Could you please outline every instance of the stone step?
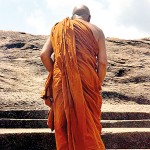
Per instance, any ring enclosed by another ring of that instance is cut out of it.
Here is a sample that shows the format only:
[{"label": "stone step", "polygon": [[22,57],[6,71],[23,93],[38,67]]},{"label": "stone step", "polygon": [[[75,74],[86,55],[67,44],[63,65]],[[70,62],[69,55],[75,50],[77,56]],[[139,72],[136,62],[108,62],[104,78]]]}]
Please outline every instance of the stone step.
[{"label": "stone step", "polygon": [[144,112],[103,112],[102,115],[101,119],[104,120],[139,120],[146,119],[150,119],[150,113]]},{"label": "stone step", "polygon": [[[55,138],[54,133],[50,132],[50,129],[46,129],[42,128],[44,129],[1,129],[0,132],[0,144],[1,150],[12,150],[16,149],[27,150],[55,150]],[[104,142],[107,149],[146,149],[150,148],[150,128],[103,128],[102,134],[102,138]]]},{"label": "stone step", "polygon": [[102,127],[105,128],[150,128],[150,119],[146,119],[148,120],[101,120]]},{"label": "stone step", "polygon": [[47,128],[47,119],[11,119],[5,118],[7,119],[0,119],[0,128]]},{"label": "stone step", "polygon": [[0,118],[7,118],[22,119],[46,119],[48,115],[48,110],[0,110]]},{"label": "stone step", "polygon": [[111,149],[149,149],[150,147],[150,128],[103,128],[103,135],[105,136],[102,136],[104,142],[106,146],[106,148]]},{"label": "stone step", "polygon": [[[47,119],[48,114],[48,110],[5,110],[7,111],[3,110],[0,110],[0,118],[5,118],[22,119]],[[129,111],[121,111],[123,112],[119,111],[117,112],[111,111],[107,112],[107,111],[102,112],[102,116],[101,119],[104,120],[137,120],[146,119],[150,119],[150,112],[145,112],[141,111],[137,112],[133,112],[128,110]]]},{"label": "stone step", "polygon": [[128,105],[124,104],[122,105],[118,104],[118,105],[107,104],[103,104],[102,107],[102,120],[137,120],[150,119],[150,105]]},{"label": "stone step", "polygon": [[[47,119],[11,119],[5,118],[7,119],[0,119],[0,128],[47,128]],[[119,127],[130,128],[128,127],[133,128],[150,128],[150,119],[146,119],[148,120],[101,120],[101,125],[102,123],[103,128],[115,128]]]},{"label": "stone step", "polygon": [[111,104],[103,104],[102,107],[102,112],[145,112],[150,113],[150,105],[140,105],[142,104],[138,105],[136,104],[134,105],[120,104],[115,105]]}]

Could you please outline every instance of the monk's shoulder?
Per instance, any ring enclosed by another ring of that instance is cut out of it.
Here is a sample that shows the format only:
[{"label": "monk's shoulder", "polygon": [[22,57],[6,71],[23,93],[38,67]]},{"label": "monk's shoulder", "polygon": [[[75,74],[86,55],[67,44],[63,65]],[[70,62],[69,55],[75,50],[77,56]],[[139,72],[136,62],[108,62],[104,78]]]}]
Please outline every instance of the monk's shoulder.
[{"label": "monk's shoulder", "polygon": [[103,35],[103,33],[102,29],[97,26],[93,24],[90,25],[92,25],[95,32],[96,32],[100,37],[102,33]]},{"label": "monk's shoulder", "polygon": [[89,23],[89,26],[93,33],[97,41],[98,41],[98,40],[101,36],[103,33],[102,29],[101,29],[97,26],[93,24]]}]

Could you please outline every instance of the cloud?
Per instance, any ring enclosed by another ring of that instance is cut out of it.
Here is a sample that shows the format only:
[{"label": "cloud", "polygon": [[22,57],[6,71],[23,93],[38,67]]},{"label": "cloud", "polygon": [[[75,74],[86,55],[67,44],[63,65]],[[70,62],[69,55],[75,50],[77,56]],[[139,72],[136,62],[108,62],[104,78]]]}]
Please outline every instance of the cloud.
[{"label": "cloud", "polygon": [[132,4],[126,9],[125,8],[121,15],[118,19],[120,23],[121,24],[122,24],[127,27],[134,27],[138,29],[138,30],[142,32],[149,33],[150,35],[150,14],[149,10],[150,6],[150,1],[148,0],[136,1],[138,0],[132,0]]},{"label": "cloud", "polygon": [[4,20],[0,23],[2,29],[11,29],[20,30],[34,34],[49,34],[50,30],[55,23],[60,21],[66,17],[71,17],[74,6],[80,4],[84,4],[88,6],[91,12],[91,22],[101,28],[104,32],[107,37],[130,38],[140,38],[145,37],[150,35],[150,15],[149,11],[150,5],[150,0],[137,0],[139,1],[133,0],[78,0],[74,1],[70,0],[41,0],[43,1],[35,0],[21,0],[23,1],[17,0],[6,0],[4,1],[0,0],[0,20]]},{"label": "cloud", "polygon": [[[103,0],[103,2],[101,3],[97,0],[78,0],[74,1],[68,0],[56,0],[54,1],[46,0],[48,8],[50,13],[50,17],[52,21],[51,24],[55,24],[56,22],[60,21],[64,18],[69,16],[70,18],[72,15],[72,11],[75,6],[80,4],[84,4],[84,5],[88,6],[91,12],[92,17],[91,22],[96,23],[94,24],[101,25],[103,23],[105,23],[107,21],[105,17],[104,16],[104,10],[107,5],[104,4],[107,3]],[[103,21],[104,20],[106,21]]]},{"label": "cloud", "polygon": [[106,36],[107,37],[115,37],[129,39],[129,38],[132,39],[145,37],[150,35],[150,15],[149,11],[150,5],[150,1],[148,0],[139,1],[133,0],[113,0],[115,1],[109,0],[105,0],[105,2],[101,3],[103,7],[101,7],[101,9],[97,3],[97,6],[95,10],[98,13],[94,13],[93,20],[93,22],[103,29]]},{"label": "cloud", "polygon": [[[66,17],[71,17],[72,15],[72,11],[75,6],[81,4],[87,5],[89,8],[91,12],[92,16],[96,16],[95,13],[98,13],[94,10],[98,9],[99,10],[102,6],[102,4],[95,0],[78,0],[74,1],[68,0],[54,0],[56,1],[45,0],[47,3],[47,8],[49,12],[50,26],[52,27],[55,23],[60,21]],[[93,20],[94,17],[91,19]],[[102,14],[101,12],[100,14]]]},{"label": "cloud", "polygon": [[[139,24],[140,19],[136,16],[132,16],[130,10],[133,6],[134,0],[113,0],[115,1],[109,0],[100,0],[102,1],[96,0],[78,0],[74,1],[66,0],[56,0],[54,1],[46,0],[48,8],[50,12],[50,18],[52,19],[51,26],[56,22],[57,22],[64,18],[64,17],[71,16],[72,10],[75,6],[82,3],[88,6],[91,12],[92,17],[91,22],[101,28],[104,32],[107,38],[108,37],[128,38],[138,38],[143,37],[148,34],[145,34],[144,30],[140,30],[140,28],[142,29],[144,24]],[[131,18],[131,20],[135,20],[132,18],[137,18],[137,22],[131,21],[127,21],[128,18]],[[142,9],[146,8],[145,7],[144,5]],[[148,18],[149,14],[147,14]],[[140,1],[136,2],[137,3]]]},{"label": "cloud", "polygon": [[29,17],[28,17],[26,21],[27,25],[29,25],[33,30],[32,34],[33,33],[34,34],[38,34],[36,33],[41,34],[47,34],[51,31],[48,30],[47,19],[45,18],[45,14],[40,10],[35,10],[35,11],[31,13]]}]

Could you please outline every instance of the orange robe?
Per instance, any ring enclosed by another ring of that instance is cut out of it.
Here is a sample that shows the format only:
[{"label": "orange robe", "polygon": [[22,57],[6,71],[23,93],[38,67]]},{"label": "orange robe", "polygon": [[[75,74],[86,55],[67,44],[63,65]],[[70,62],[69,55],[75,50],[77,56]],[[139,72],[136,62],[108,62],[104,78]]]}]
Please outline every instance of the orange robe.
[{"label": "orange robe", "polygon": [[[54,102],[53,102],[51,111],[49,117],[49,127],[55,130],[56,144],[57,150],[101,150],[105,149],[105,148],[100,136],[101,132],[100,118],[101,112],[102,98],[99,92],[101,88],[99,79],[97,73],[97,58],[99,49],[98,48],[98,44],[96,41],[90,28],[85,25],[82,21],[76,20],[70,20],[68,17],[61,22],[55,25],[52,30],[51,36],[51,40],[55,56],[54,63],[53,75],[49,75],[45,90],[49,89],[50,90],[52,89]],[[53,111],[54,113],[54,127],[53,124]],[[50,88],[51,84],[52,83],[52,88]],[[52,77],[52,80],[49,79]]]}]

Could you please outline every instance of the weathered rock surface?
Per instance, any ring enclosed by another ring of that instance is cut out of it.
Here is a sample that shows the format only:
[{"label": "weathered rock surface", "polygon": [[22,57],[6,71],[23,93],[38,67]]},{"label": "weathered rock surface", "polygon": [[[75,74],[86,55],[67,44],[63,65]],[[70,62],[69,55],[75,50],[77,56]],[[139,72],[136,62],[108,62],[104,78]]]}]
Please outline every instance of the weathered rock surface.
[{"label": "weathered rock surface", "polygon": [[[32,109],[43,109],[48,108],[42,104],[44,103],[40,98],[41,91],[48,73],[43,66],[39,57],[40,51],[48,36],[40,35],[33,35],[21,32],[4,31],[0,30],[0,58],[1,62],[0,69],[0,109]],[[108,59],[108,63],[109,61],[107,76],[105,82],[103,86],[103,103],[106,104],[137,104],[150,104],[150,94],[149,90],[150,84],[150,62],[149,58],[150,54],[150,38],[146,38],[138,40],[126,40],[111,38],[107,38],[106,40]]]},{"label": "weathered rock surface", "polygon": [[150,104],[150,95],[149,91],[150,81],[150,63],[149,59],[150,53],[150,39],[148,38],[143,39],[139,40],[128,40],[114,39],[108,38],[106,43],[107,45],[108,58],[109,64],[108,71],[105,84],[104,85],[104,95],[103,95],[106,99],[106,100],[110,102],[110,100],[113,105],[114,101],[119,102],[138,104]]}]

